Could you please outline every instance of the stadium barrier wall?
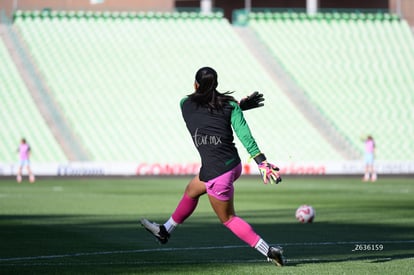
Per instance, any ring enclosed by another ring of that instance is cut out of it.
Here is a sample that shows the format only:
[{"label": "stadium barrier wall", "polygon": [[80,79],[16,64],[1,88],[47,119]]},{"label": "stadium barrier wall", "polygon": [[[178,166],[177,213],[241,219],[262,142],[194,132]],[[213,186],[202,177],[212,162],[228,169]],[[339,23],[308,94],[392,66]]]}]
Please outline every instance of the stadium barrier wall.
[{"label": "stadium barrier wall", "polygon": [[[33,163],[31,167],[35,175],[40,176],[170,176],[193,175],[197,174],[200,167],[199,163],[118,163],[82,162],[72,162],[68,163]],[[363,161],[343,161],[341,162],[284,162],[278,163],[279,168],[282,175],[362,175],[364,171],[364,165]],[[414,161],[376,161],[375,168],[378,174],[389,175],[410,175],[414,174]],[[18,167],[18,163],[0,163],[0,176],[11,176],[16,175]],[[258,175],[259,172],[255,163],[243,163],[243,175]]]}]

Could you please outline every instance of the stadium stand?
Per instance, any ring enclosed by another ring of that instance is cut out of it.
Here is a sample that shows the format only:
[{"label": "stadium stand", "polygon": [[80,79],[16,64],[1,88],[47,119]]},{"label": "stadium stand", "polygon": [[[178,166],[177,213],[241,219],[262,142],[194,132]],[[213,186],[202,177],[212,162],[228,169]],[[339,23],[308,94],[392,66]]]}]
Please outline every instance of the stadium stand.
[{"label": "stadium stand", "polygon": [[357,146],[360,142],[359,137],[364,134],[372,134],[378,143],[377,158],[387,160],[412,160],[414,144],[412,140],[405,140],[410,136],[414,136],[414,128],[412,122],[414,118],[413,106],[414,96],[412,92],[414,64],[414,39],[407,23],[396,16],[384,13],[369,14],[359,13],[331,13],[309,16],[304,13],[288,13],[269,12],[251,14],[247,25],[253,29],[272,52],[274,57],[303,89],[306,95],[337,128],[345,136]]},{"label": "stadium stand", "polygon": [[[246,112],[245,115],[262,150],[272,159],[283,161],[343,160],[348,158],[340,153],[340,144],[335,146],[327,142],[320,130],[310,124],[306,113],[302,113],[252,55],[235,32],[231,24],[219,13],[207,16],[192,12],[170,13],[142,13],[136,12],[114,13],[59,11],[17,11],[12,25],[22,37],[55,100],[72,129],[87,150],[91,161],[125,161],[173,163],[199,162],[181,116],[178,104],[183,96],[192,92],[192,79],[197,68],[207,65],[216,68],[219,74],[219,90],[224,91],[235,91],[235,97],[240,99],[255,90],[263,92],[266,98],[265,108]],[[380,147],[378,157],[384,159],[410,159],[413,146],[406,148],[395,143],[402,132],[414,130],[406,121],[413,120],[413,114],[405,110],[411,108],[413,100],[408,88],[412,84],[413,49],[412,40],[404,26],[404,22],[393,17],[345,19],[345,15],[320,17],[316,20],[299,14],[275,14],[252,14],[247,27],[253,29],[295,81],[304,89],[305,95],[355,148],[363,147],[358,140],[362,133],[370,133],[376,138]],[[390,76],[379,69],[373,75],[366,72],[376,64],[375,68],[384,68],[389,73],[397,69],[404,72]],[[398,59],[393,59],[398,41],[406,43],[403,51],[398,48]],[[247,160],[248,156],[236,139],[242,157]],[[1,151],[0,159],[10,160]],[[394,86],[395,79],[401,80],[398,87]],[[361,46],[372,45],[369,51]],[[30,99],[28,91],[24,89],[25,96]],[[33,140],[40,144],[49,142]],[[56,155],[56,160],[66,159]],[[354,45],[349,42],[362,40]],[[384,61],[378,55],[385,54]],[[397,123],[389,117],[402,121]],[[400,63],[404,59],[411,62]]]},{"label": "stadium stand", "polygon": [[25,137],[29,143],[33,145],[32,160],[39,162],[44,162],[65,161],[67,160],[57,141],[56,141],[44,119],[41,115],[26,86],[19,74],[16,67],[11,58],[8,50],[2,40],[0,40],[0,58],[1,62],[0,71],[0,89],[1,93],[0,108],[1,118],[0,137],[1,141],[0,146],[0,162],[14,162],[18,160],[17,151],[21,138]]},{"label": "stadium stand", "polygon": [[[39,13],[22,12],[16,14],[14,24],[23,37],[47,83],[70,123],[92,155],[91,160],[114,161],[169,162],[173,163],[198,161],[181,117],[178,102],[183,96],[192,92],[192,81],[195,72],[199,67],[207,65],[217,68],[220,76],[220,90],[237,90],[236,97],[240,98],[257,89],[266,93],[266,107],[246,114],[257,139],[263,150],[269,152],[271,158],[308,160],[315,159],[342,159],[341,155],[331,146],[326,144],[318,131],[308,124],[303,114],[299,113],[244,47],[227,20],[220,14],[205,16],[189,12],[167,14],[153,13],[129,13],[105,14],[71,12]],[[269,132],[268,123],[274,124],[277,130]],[[307,144],[303,143],[304,136],[309,137]]]}]

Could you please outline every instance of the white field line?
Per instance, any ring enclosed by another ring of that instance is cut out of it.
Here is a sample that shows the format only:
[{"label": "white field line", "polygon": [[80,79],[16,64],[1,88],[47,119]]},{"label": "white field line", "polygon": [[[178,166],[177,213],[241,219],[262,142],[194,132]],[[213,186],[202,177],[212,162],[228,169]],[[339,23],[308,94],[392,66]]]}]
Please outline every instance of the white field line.
[{"label": "white field line", "polygon": [[[260,260],[257,259],[253,260],[210,260],[202,262],[193,260],[167,261],[169,262],[161,261],[118,261],[114,262],[110,261],[102,262],[37,262],[14,262],[0,263],[0,266],[12,266],[16,267],[31,266],[98,266],[133,265],[154,265],[158,266],[160,265],[183,264],[221,264],[244,263],[253,263],[268,262],[265,260]],[[327,259],[315,258],[306,258],[286,259],[287,266],[290,263],[298,264],[303,263],[326,263],[340,261],[365,260],[369,260],[370,262],[381,261],[386,262],[394,259],[391,257],[384,257],[374,258],[370,257],[354,259],[348,257],[344,258]],[[414,257],[403,258],[405,259],[414,261]]]},{"label": "white field line", "polygon": [[[0,258],[0,263],[15,261],[26,261],[35,260],[54,259],[72,257],[92,256],[101,255],[126,254],[136,253],[155,252],[167,252],[199,250],[212,250],[223,249],[246,248],[251,248],[245,245],[230,245],[226,246],[220,246],[198,247],[170,248],[155,248],[147,249],[129,250],[107,251],[85,252],[81,252],[66,254],[48,255],[32,256],[22,257],[4,258]],[[287,247],[292,246],[318,246],[341,245],[369,244],[403,244],[414,243],[414,240],[397,240],[393,241],[355,241],[323,242],[314,242],[292,243],[282,243],[277,245],[279,245]],[[300,262],[305,261],[322,261],[319,259],[298,259]],[[293,262],[296,260],[289,260],[288,258],[288,262]]]}]

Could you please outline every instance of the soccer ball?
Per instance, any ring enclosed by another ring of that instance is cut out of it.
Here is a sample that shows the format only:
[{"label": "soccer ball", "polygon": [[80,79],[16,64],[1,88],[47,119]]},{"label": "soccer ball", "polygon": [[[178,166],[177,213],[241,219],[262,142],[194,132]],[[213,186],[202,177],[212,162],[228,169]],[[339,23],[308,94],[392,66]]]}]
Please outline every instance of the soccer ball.
[{"label": "soccer ball", "polygon": [[315,215],[315,211],[312,206],[308,205],[301,205],[296,211],[296,219],[300,221],[302,223],[312,223],[314,219]]}]

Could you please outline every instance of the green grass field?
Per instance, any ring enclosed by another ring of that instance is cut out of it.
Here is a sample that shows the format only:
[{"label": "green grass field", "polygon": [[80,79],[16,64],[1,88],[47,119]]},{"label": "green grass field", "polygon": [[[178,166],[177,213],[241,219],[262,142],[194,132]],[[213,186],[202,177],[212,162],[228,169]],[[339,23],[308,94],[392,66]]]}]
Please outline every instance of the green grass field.
[{"label": "green grass field", "polygon": [[[261,236],[271,244],[282,244],[288,264],[280,269],[265,261],[264,257],[231,234],[218,220],[210,207],[207,197],[202,197],[195,213],[175,231],[167,245],[159,245],[138,223],[140,216],[163,223],[175,208],[189,178],[104,178],[100,179],[78,178],[39,178],[35,184],[29,184],[27,180],[20,184],[11,179],[0,179],[0,274],[352,274],[412,274],[414,265],[414,183],[412,178],[381,178],[375,183],[364,183],[355,177],[295,178],[286,176],[280,185],[263,185],[257,177],[244,177],[236,183],[235,205],[238,215],[248,221]],[[316,218],[313,224],[300,224],[295,219],[294,214],[297,207],[304,203],[313,205],[316,211]]]}]

